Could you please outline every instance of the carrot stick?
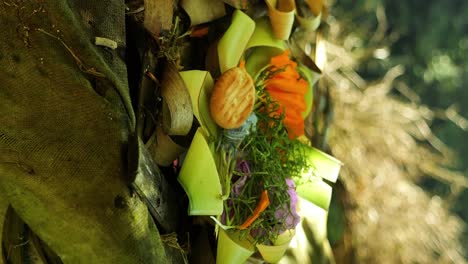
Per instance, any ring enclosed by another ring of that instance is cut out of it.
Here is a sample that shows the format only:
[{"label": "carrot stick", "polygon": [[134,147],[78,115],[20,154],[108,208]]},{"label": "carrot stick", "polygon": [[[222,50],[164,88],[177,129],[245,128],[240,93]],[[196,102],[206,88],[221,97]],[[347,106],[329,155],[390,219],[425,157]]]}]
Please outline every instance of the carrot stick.
[{"label": "carrot stick", "polygon": [[295,109],[299,109],[301,112],[305,110],[306,107],[304,98],[302,95],[298,94],[294,94],[286,93],[279,91],[275,89],[267,89],[268,92],[274,100],[278,102],[281,106],[286,107],[286,114],[288,114],[288,109],[290,108]]},{"label": "carrot stick", "polygon": [[193,28],[190,34],[190,36],[195,38],[199,38],[203,37],[207,35],[209,31],[209,27],[205,26],[207,27],[203,27]]},{"label": "carrot stick", "polygon": [[245,60],[243,59],[241,59],[239,63],[239,66],[238,67],[244,70],[245,70]]},{"label": "carrot stick", "polygon": [[291,64],[295,66],[293,66],[294,68],[297,64],[295,62],[291,61],[289,57],[290,52],[291,51],[287,50],[281,54],[277,56],[275,56],[270,59],[270,63],[275,66],[278,67],[278,66],[280,67]]},{"label": "carrot stick", "polygon": [[250,215],[240,227],[239,225],[239,229],[243,230],[248,228],[259,216],[261,212],[262,212],[269,206],[270,202],[268,196],[267,190],[264,190],[261,195],[260,201],[259,202],[257,206],[254,210],[251,216]]},{"label": "carrot stick", "polygon": [[[294,83],[290,80],[275,80],[271,79],[268,83],[266,87],[267,90],[275,90],[288,93],[294,94],[298,94],[302,96],[304,99],[304,97],[307,92],[308,88],[306,85],[302,85],[301,83]],[[286,82],[287,83],[289,82],[288,86],[285,86]]]},{"label": "carrot stick", "polygon": [[304,96],[305,96],[309,88],[307,81],[302,78],[296,69],[298,64],[289,58],[289,51],[287,50],[281,54],[270,59],[270,63],[274,69],[281,69],[281,70],[265,82],[266,89],[274,100],[281,106],[276,112],[281,113],[285,110],[285,118],[283,122],[288,132],[288,136],[292,139],[296,137],[304,134],[304,123],[302,115],[306,108]]},{"label": "carrot stick", "polygon": [[267,89],[271,88],[275,88],[282,91],[292,93],[297,93],[302,95],[303,96],[307,93],[308,87],[301,82],[289,79],[283,78],[273,78],[269,80],[268,80],[266,84]]}]

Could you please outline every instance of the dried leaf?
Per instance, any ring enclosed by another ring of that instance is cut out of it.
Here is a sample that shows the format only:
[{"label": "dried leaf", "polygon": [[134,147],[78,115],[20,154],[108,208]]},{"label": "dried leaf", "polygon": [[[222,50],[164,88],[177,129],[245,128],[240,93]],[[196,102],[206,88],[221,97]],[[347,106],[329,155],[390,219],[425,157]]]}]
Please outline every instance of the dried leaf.
[{"label": "dried leaf", "polygon": [[250,6],[250,4],[248,0],[223,0],[223,2],[237,9],[247,10]]},{"label": "dried leaf", "polygon": [[165,67],[161,84],[162,88],[161,93],[163,100],[162,118],[164,131],[169,135],[186,135],[190,130],[193,120],[193,114],[192,105],[189,92],[174,63],[167,62]]},{"label": "dried leaf", "polygon": [[313,14],[317,17],[322,11],[324,5],[322,0],[306,0],[306,2],[308,5]]},{"label": "dried leaf", "polygon": [[288,45],[291,52],[291,55],[304,65],[313,71],[318,73],[322,73],[321,69],[317,66],[317,64],[304,52],[303,48],[301,48],[295,38],[292,38],[291,43]]},{"label": "dried leaf", "polygon": [[315,16],[311,14],[310,16],[301,16],[298,14],[296,14],[297,19],[302,29],[303,29],[306,31],[315,31],[319,26],[321,22],[322,17],[322,13],[321,13],[317,16]]},{"label": "dried leaf", "polygon": [[159,37],[161,30],[170,30],[172,26],[173,10],[173,0],[146,0],[144,2],[145,14],[144,25],[147,30],[155,37]]},{"label": "dried leaf", "polygon": [[279,39],[286,40],[288,39],[291,33],[292,27],[294,22],[295,4],[293,0],[265,0],[267,4],[269,12],[270,19],[275,37]]},{"label": "dried leaf", "polygon": [[182,153],[187,149],[179,145],[172,140],[171,137],[164,133],[163,129],[159,126],[158,126],[155,133],[146,145],[149,145],[148,150],[151,154],[158,165],[164,166],[168,166]]}]

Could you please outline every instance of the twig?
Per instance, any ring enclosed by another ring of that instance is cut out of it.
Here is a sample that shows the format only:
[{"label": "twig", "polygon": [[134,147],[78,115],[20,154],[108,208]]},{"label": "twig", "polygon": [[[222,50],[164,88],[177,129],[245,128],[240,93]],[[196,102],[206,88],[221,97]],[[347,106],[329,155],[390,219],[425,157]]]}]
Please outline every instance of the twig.
[{"label": "twig", "polygon": [[29,240],[27,240],[25,241],[15,245],[11,245],[9,246],[6,258],[8,260],[10,260],[11,255],[12,251],[13,250],[17,248],[22,247],[28,244],[29,242]]},{"label": "twig", "polygon": [[142,6],[134,10],[126,12],[125,14],[127,15],[136,14],[144,11],[145,10],[144,6]]},{"label": "twig", "polygon": [[189,263],[186,255],[186,251],[179,245],[176,233],[170,233],[168,234],[164,234],[159,237],[161,237],[161,241],[170,247],[174,248],[178,250],[179,250],[182,255],[185,264]]},{"label": "twig", "polygon": [[85,73],[101,78],[105,78],[106,76],[102,73],[98,71],[93,67],[86,67],[82,61],[75,53],[61,38],[46,31],[38,27],[37,31],[42,33],[59,41],[73,57],[79,68],[79,69]]}]

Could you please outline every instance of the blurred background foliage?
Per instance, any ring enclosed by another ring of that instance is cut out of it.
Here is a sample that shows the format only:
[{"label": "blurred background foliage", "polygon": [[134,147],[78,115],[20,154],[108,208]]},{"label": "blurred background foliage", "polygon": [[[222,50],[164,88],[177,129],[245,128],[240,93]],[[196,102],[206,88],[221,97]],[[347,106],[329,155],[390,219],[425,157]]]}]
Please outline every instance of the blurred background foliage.
[{"label": "blurred background foliage", "polygon": [[[401,99],[416,108],[428,108],[427,117],[432,133],[438,138],[428,142],[420,141],[421,145],[430,145],[441,152],[443,156],[450,157],[450,162],[444,164],[445,168],[457,172],[461,172],[462,178],[456,181],[468,183],[468,103],[468,37],[468,1],[458,0],[447,1],[439,0],[417,1],[363,0],[333,0],[330,4],[331,8],[329,22],[331,32],[338,27],[343,40],[342,47],[352,55],[352,59],[358,62],[352,69],[356,74],[347,75],[355,87],[361,87],[379,84],[384,76],[396,68],[404,70],[392,83],[389,96]],[[468,188],[458,186],[453,182],[428,175],[414,178],[416,184],[426,192],[428,199],[418,195],[421,199],[442,200],[441,212],[446,209],[468,223]],[[355,234],[350,239],[356,246],[356,227],[349,227],[349,223],[361,221],[353,220],[354,208],[339,209],[342,198],[337,191],[334,195],[330,211],[328,231],[330,242],[336,246],[335,242],[346,240],[350,228]],[[468,232],[465,226],[461,239],[460,245],[468,245]],[[431,226],[431,232],[445,232]],[[446,145],[454,155],[446,155]],[[380,214],[387,210],[382,206]],[[395,222],[400,216],[395,215]],[[347,180],[342,179],[345,185]]]},{"label": "blurred background foliage", "polygon": [[[415,1],[365,0],[339,0],[333,6],[332,13],[337,20],[344,24],[353,25],[347,29],[353,31],[349,33],[353,36],[351,45],[356,49],[362,49],[362,62],[356,71],[366,80],[382,77],[391,67],[402,64],[405,68],[405,72],[399,79],[395,86],[406,85],[419,96],[415,100],[443,113],[445,109],[456,110],[462,117],[468,117],[468,1],[460,0],[445,1],[441,0]],[[435,119],[431,127],[435,135],[451,148],[457,154],[453,164],[453,169],[464,171],[465,177],[468,177],[468,143],[467,124],[455,118],[454,122],[442,119]],[[445,198],[452,192],[450,186],[426,176],[420,183],[427,191]],[[468,223],[468,190],[464,189],[456,197],[452,208],[464,221]],[[375,32],[373,36],[368,38],[370,32]],[[385,42],[385,46],[375,46]]]}]

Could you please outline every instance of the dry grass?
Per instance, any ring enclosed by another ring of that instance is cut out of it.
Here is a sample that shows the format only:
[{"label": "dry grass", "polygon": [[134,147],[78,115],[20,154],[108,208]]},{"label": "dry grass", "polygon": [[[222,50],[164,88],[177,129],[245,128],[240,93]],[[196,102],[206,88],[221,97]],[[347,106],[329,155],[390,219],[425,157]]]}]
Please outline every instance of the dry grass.
[{"label": "dry grass", "polygon": [[[353,48],[354,35],[344,35],[345,30],[339,22],[330,22],[326,38],[323,43],[327,57],[327,62],[321,82],[322,89],[326,88],[330,93],[334,107],[334,116],[329,135],[329,144],[333,154],[345,163],[340,178],[348,194],[350,209],[346,212],[352,235],[352,241],[357,263],[465,263],[463,248],[459,241],[459,236],[465,227],[460,219],[449,212],[447,201],[436,196],[431,197],[415,184],[420,177],[429,175],[452,185],[454,192],[468,187],[468,182],[463,175],[444,168],[454,157],[448,148],[431,133],[430,124],[433,119],[443,117],[466,125],[466,120],[459,116],[451,109],[444,111],[434,111],[420,104],[417,96],[403,83],[395,80],[405,72],[402,66],[393,67],[381,80],[370,82],[364,80],[356,73],[355,68],[366,55],[373,54],[374,49],[385,47],[390,40],[380,31],[385,31],[385,18],[380,9],[380,25],[375,33],[369,36],[373,38],[375,45],[364,50]],[[391,94],[391,89],[397,89],[407,98],[397,98]]]}]

